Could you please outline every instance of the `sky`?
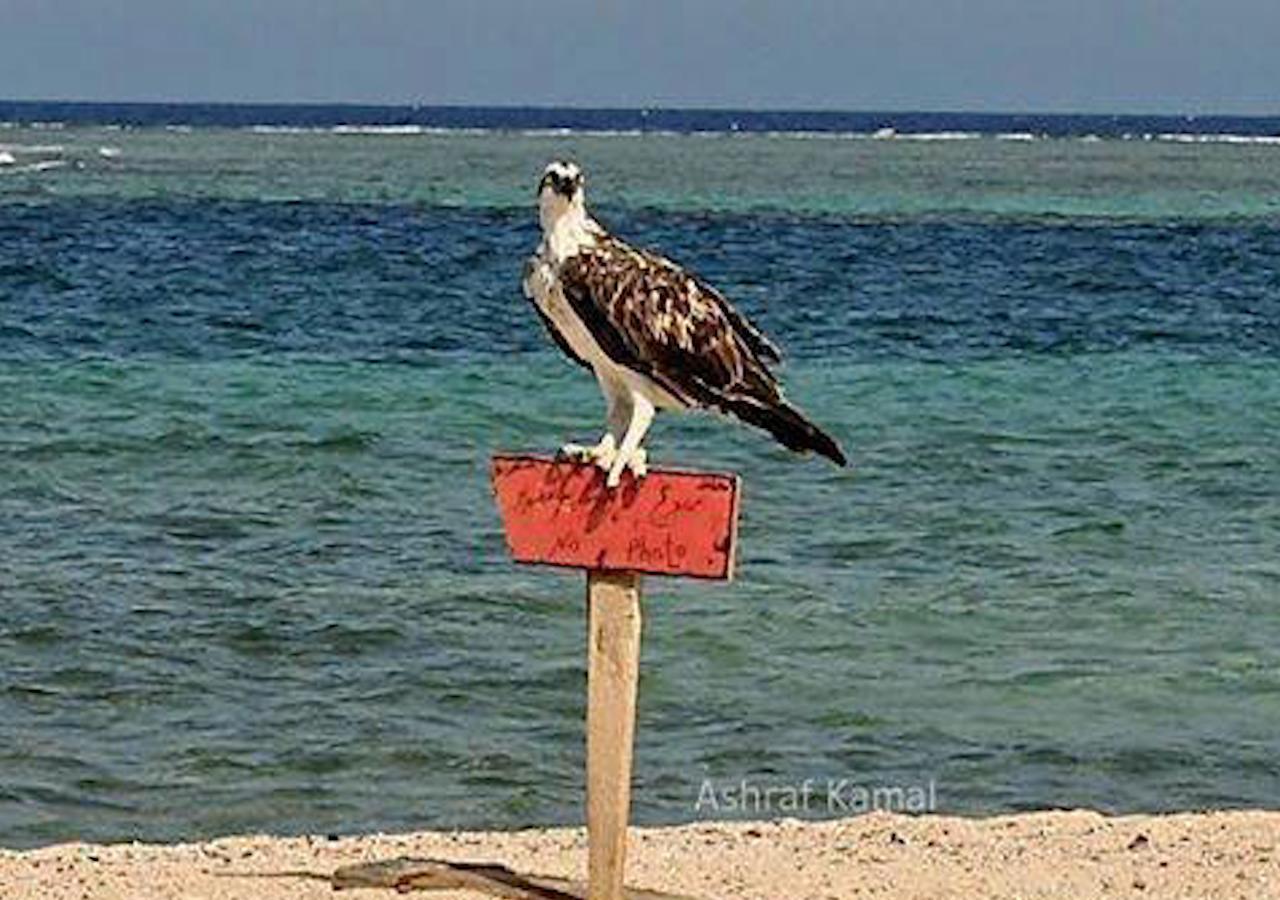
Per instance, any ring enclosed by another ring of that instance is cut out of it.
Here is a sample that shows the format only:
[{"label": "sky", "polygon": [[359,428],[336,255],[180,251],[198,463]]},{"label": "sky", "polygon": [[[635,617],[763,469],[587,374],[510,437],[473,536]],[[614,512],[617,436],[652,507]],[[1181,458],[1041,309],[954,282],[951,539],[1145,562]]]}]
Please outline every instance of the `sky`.
[{"label": "sky", "polygon": [[653,106],[792,109],[1280,114],[1280,0],[112,0],[0,0],[0,98],[108,101],[204,101],[649,107]]}]

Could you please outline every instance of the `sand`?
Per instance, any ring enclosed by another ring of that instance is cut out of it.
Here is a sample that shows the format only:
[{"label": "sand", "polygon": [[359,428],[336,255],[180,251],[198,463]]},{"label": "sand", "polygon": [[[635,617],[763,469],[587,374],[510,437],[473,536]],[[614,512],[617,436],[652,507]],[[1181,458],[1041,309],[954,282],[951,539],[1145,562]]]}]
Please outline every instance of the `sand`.
[{"label": "sand", "polygon": [[[633,830],[628,881],[635,886],[713,900],[803,898],[1021,898],[1280,898],[1280,812],[1222,812],[1112,817],[1089,811],[1057,811],[978,819],[877,813],[832,822],[707,823]],[[198,844],[166,845],[121,844],[111,845],[63,844],[23,852],[0,850],[0,896],[7,900],[31,898],[274,900],[335,897],[330,884],[298,878],[241,878],[238,874],[300,869],[328,874],[341,865],[407,855],[475,862],[502,862],[522,872],[578,878],[585,869],[586,843],[581,829],[541,829],[498,833],[437,832],[331,838],[231,837]],[[478,893],[451,891],[409,895],[442,900],[476,900]],[[363,898],[398,896],[391,890],[363,889],[337,895]]]}]

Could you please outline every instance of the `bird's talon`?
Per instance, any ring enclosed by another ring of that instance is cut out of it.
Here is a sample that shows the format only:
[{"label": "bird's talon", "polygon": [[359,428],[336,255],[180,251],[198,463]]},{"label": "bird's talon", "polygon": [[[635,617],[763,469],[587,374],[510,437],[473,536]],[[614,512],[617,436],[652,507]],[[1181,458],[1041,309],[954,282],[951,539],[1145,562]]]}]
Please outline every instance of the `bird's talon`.
[{"label": "bird's talon", "polygon": [[596,465],[609,472],[618,455],[615,440],[612,434],[606,433],[594,449],[592,454]]},{"label": "bird's talon", "polygon": [[594,448],[576,444],[570,443],[561,447],[557,452],[557,458],[566,460],[583,461],[588,461],[591,457],[591,452]]},{"label": "bird's talon", "polygon": [[637,448],[624,458],[620,453],[615,454],[612,464],[608,468],[608,474],[605,485],[610,488],[617,488],[620,484],[623,472],[629,471],[637,481],[647,475],[647,452],[641,448]]},{"label": "bird's talon", "polygon": [[632,472],[636,479],[642,479],[647,473],[647,452],[643,449],[637,449],[633,454],[626,464],[626,468]]},{"label": "bird's talon", "polygon": [[610,434],[606,434],[597,445],[591,446],[580,445],[571,443],[563,446],[558,453],[558,458],[597,466],[607,472],[611,470],[617,458],[617,452],[614,437]]}]

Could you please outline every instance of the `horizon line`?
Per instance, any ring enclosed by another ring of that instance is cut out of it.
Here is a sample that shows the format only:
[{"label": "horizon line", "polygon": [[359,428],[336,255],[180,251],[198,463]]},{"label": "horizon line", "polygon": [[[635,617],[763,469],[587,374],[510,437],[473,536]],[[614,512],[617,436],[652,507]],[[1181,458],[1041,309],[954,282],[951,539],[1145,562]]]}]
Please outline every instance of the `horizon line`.
[{"label": "horizon line", "polygon": [[54,98],[37,99],[0,97],[0,104],[23,105],[131,106],[175,106],[243,108],[265,107],[282,108],[323,108],[433,110],[465,110],[603,112],[667,112],[727,114],[731,113],[764,114],[843,115],[1002,116],[1006,117],[1027,116],[1075,118],[1179,118],[1192,120],[1202,118],[1265,119],[1280,118],[1280,110],[1270,113],[1212,112],[1094,111],[1041,109],[889,108],[864,108],[763,106],[759,107],[705,105],[606,105],[527,103],[386,102],[298,100],[118,100]]}]

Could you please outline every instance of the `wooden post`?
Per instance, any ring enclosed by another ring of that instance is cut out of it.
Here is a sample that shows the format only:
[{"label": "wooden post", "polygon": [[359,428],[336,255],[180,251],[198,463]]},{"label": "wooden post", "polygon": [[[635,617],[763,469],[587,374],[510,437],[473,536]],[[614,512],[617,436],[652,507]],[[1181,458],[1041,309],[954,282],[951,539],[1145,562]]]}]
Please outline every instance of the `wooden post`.
[{"label": "wooden post", "polygon": [[493,459],[493,484],[509,550],[516,561],[576,568],[587,571],[588,668],[587,751],[588,900],[623,900],[631,785],[641,632],[641,573],[731,580],[736,542],[739,484],[736,475],[652,469],[643,480],[626,479],[621,487],[608,489],[602,471],[590,465],[536,457],[499,455]]},{"label": "wooden post", "polygon": [[588,593],[587,823],[589,846],[589,900],[623,900],[642,620],[641,607],[641,576],[634,572],[590,571],[587,577]]}]

